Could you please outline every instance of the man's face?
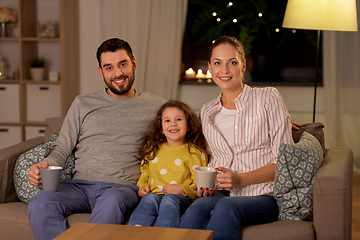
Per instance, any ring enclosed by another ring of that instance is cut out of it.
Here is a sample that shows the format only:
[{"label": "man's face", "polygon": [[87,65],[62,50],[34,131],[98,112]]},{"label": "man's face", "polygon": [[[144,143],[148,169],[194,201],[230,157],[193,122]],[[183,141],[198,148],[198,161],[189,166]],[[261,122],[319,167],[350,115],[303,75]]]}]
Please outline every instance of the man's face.
[{"label": "man's face", "polygon": [[98,67],[99,72],[108,88],[107,92],[110,96],[118,98],[128,98],[134,96],[134,86],[133,86],[135,74],[136,64],[136,59],[131,60],[124,49],[120,49],[114,52],[106,52],[102,53],[100,57],[101,63],[101,67]]}]

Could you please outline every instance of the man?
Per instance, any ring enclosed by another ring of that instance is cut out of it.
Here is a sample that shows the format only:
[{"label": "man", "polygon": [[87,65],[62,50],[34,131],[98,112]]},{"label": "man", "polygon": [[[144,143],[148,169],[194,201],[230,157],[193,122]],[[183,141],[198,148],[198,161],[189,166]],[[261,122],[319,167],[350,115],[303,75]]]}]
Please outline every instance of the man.
[{"label": "man", "polygon": [[36,239],[53,239],[67,229],[66,217],[75,213],[91,213],[90,222],[95,223],[121,224],[124,220],[124,216],[136,206],[138,201],[136,184],[140,174],[139,162],[135,157],[140,143],[139,139],[144,135],[148,124],[165,100],[159,97],[144,92],[140,93],[135,90],[133,85],[135,76],[136,62],[129,44],[124,40],[113,38],[102,43],[97,50],[98,69],[107,86],[105,89],[88,95],[78,96],[72,104],[65,119],[54,149],[43,162],[31,166],[28,175],[29,182],[37,187],[41,183],[40,168],[45,168],[49,165],[58,165],[63,167],[68,156],[73,153],[76,159],[75,172],[73,180],[62,182],[58,192],[49,192],[41,191],[30,200],[28,208],[29,222]]}]

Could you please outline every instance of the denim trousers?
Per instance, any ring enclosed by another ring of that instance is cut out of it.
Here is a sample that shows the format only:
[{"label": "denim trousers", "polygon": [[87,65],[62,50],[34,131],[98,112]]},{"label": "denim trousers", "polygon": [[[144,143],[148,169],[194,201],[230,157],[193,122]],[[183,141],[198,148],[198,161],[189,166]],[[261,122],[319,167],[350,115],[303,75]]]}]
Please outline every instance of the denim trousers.
[{"label": "denim trousers", "polygon": [[262,224],[276,221],[278,217],[278,207],[275,199],[271,196],[264,195],[258,196],[234,196],[230,197],[226,191],[217,191],[215,195],[210,197],[203,197],[196,200],[194,202],[186,211],[181,218],[180,228],[201,229],[213,230],[213,240],[239,240],[241,233],[241,227],[251,225]]},{"label": "denim trousers", "polygon": [[179,194],[157,194],[152,192],[145,195],[141,200],[139,204],[132,214],[129,221],[129,225],[153,226],[158,227],[163,227],[178,228],[180,221],[180,217],[191,204],[193,200],[183,195]]},{"label": "denim trousers", "polygon": [[138,202],[138,198],[137,193],[138,187],[134,185],[124,185],[112,183],[98,182],[94,182],[82,180],[61,181],[58,192],[46,191],[40,191],[29,201],[28,210],[29,223],[34,235],[37,240],[53,239],[65,231],[68,227],[66,220],[67,216],[77,213],[91,213],[90,223],[120,224],[124,222],[124,216],[135,208]]}]

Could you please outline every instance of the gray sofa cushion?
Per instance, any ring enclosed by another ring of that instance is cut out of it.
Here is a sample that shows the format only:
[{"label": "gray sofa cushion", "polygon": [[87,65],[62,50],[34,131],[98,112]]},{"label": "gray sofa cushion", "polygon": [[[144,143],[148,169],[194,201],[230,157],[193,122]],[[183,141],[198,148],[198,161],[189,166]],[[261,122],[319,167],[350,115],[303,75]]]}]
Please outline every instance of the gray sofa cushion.
[{"label": "gray sofa cushion", "polygon": [[[32,165],[43,161],[43,160],[50,152],[59,134],[54,133],[51,138],[47,142],[36,147],[20,155],[15,165],[14,170],[13,179],[15,188],[17,195],[22,202],[27,203],[36,193],[42,189],[41,186],[34,186],[30,184],[28,180],[27,173]],[[73,174],[73,170],[75,166],[75,159],[73,155],[70,155],[66,161],[64,171],[63,169],[61,180],[68,180],[72,179]]]},{"label": "gray sofa cushion", "polygon": [[277,201],[279,208],[279,220],[312,220],[313,212],[313,184],[315,176],[323,160],[323,150],[321,145],[315,137],[307,132],[304,132],[301,137],[298,143],[292,144],[287,144],[281,143],[279,150],[276,168],[275,179],[274,196]]}]

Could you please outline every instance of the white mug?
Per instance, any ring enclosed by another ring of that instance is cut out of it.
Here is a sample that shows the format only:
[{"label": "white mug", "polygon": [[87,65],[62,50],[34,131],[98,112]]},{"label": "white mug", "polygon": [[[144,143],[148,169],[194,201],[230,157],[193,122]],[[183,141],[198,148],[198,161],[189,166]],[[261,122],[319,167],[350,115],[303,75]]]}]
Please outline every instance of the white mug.
[{"label": "white mug", "polygon": [[215,188],[215,182],[216,176],[218,172],[213,168],[209,167],[197,167],[195,168],[196,184],[198,189],[201,189],[199,188],[203,187],[203,189],[210,188],[208,189]]}]

